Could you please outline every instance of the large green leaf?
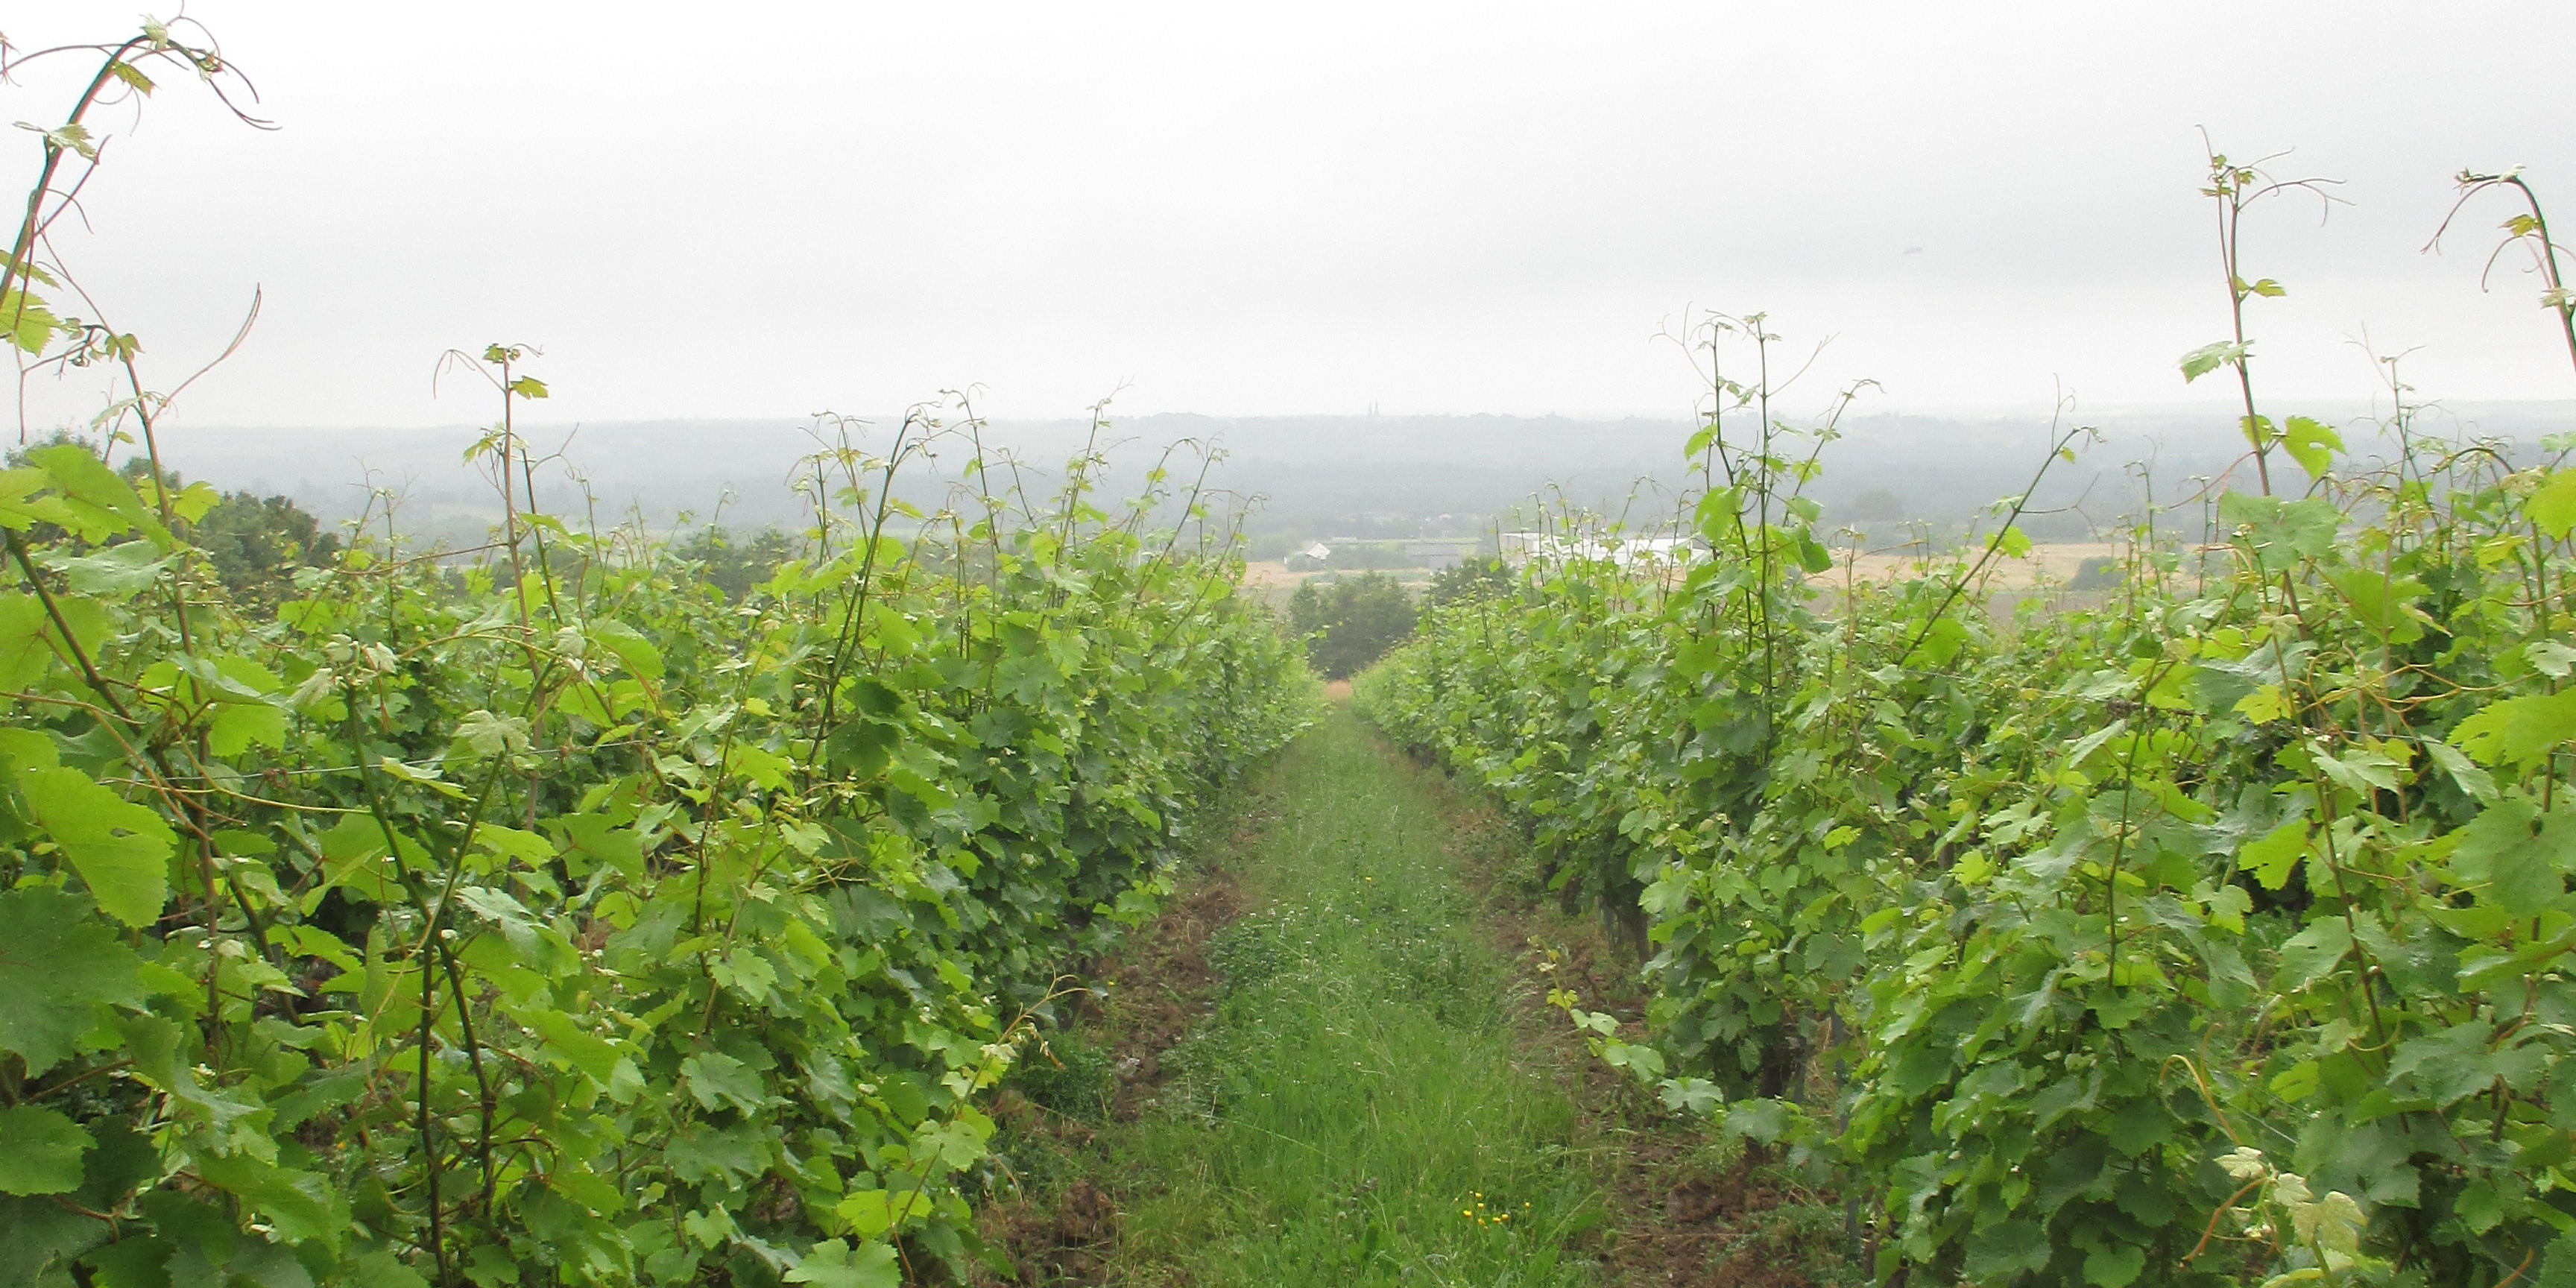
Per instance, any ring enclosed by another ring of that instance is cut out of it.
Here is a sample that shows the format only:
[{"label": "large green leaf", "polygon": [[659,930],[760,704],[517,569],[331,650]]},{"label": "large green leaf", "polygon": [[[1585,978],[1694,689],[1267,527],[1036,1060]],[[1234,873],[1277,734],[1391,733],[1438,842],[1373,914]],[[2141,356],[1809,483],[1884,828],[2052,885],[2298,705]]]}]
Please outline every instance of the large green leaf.
[{"label": "large green leaf", "polygon": [[63,507],[64,524],[86,541],[97,543],[140,527],[152,527],[144,506],[132,487],[82,445],[62,444],[29,449],[24,458],[45,470]]},{"label": "large green leaf", "polygon": [[2453,730],[2448,740],[2481,764],[2527,770],[2537,767],[2562,745],[2576,735],[2576,688],[2554,694],[2513,697],[2492,703],[2463,720]]},{"label": "large green leaf", "polygon": [[680,1072],[691,1094],[702,1107],[710,1111],[731,1107],[747,1116],[759,1114],[767,1095],[760,1074],[740,1060],[717,1051],[702,1051],[681,1061]]},{"label": "large green leaf", "polygon": [[2479,889],[2479,901],[2520,915],[2534,915],[2563,898],[2566,877],[2576,870],[2576,825],[2563,809],[2545,817],[2531,801],[2512,797],[2495,802],[2462,830],[2460,843],[2451,858],[2452,875],[2463,885]]},{"label": "large green leaf", "polygon": [[0,1284],[33,1286],[37,1288],[69,1288],[76,1283],[66,1268],[73,1259],[105,1242],[111,1230],[107,1222],[91,1217],[47,1197],[0,1198]]},{"label": "large green leaf", "polygon": [[2045,1266],[2051,1258],[2051,1247],[2046,1231],[2035,1221],[2018,1218],[1999,1222],[1974,1234],[1968,1239],[1966,1269],[1971,1278],[2001,1282],[2014,1281],[2023,1273],[2036,1271]]},{"label": "large green leaf", "polygon": [[521,716],[501,716],[485,710],[477,710],[467,714],[459,721],[447,752],[447,760],[468,764],[525,751],[529,744],[529,721]]},{"label": "large green leaf", "polygon": [[0,1049],[15,1052],[25,1061],[29,1075],[39,1075],[74,1054],[76,1039],[98,1027],[107,1016],[107,1006],[141,1000],[144,992],[140,977],[141,959],[95,916],[87,899],[61,890],[32,888],[0,892]]},{"label": "large green leaf", "polygon": [[151,809],[127,801],[71,768],[36,768],[22,773],[19,786],[32,814],[85,882],[101,908],[129,926],[144,927],[157,921],[168,896],[168,863],[176,838],[169,826]]},{"label": "large green leaf", "polygon": [[348,1196],[319,1173],[271,1164],[244,1154],[200,1158],[196,1168],[200,1178],[240,1198],[250,1208],[266,1217],[278,1236],[290,1242],[318,1241],[336,1249],[346,1238],[350,1229]]},{"label": "large green leaf", "polygon": [[166,556],[150,542],[135,540],[112,545],[95,554],[54,560],[74,593],[99,597],[110,602],[120,602],[156,583],[168,571],[176,556]]},{"label": "large green leaf", "polygon": [[2280,969],[2274,981],[2275,988],[2284,992],[2296,991],[2326,976],[2353,948],[2353,937],[2347,924],[2339,916],[2327,915],[2320,917],[2283,944],[2279,951]]},{"label": "large green leaf", "polygon": [[2344,445],[2336,431],[2320,422],[2305,416],[2292,416],[2287,419],[2280,438],[2280,445],[2313,478],[2325,478],[2335,454],[2344,450]]},{"label": "large green leaf", "polygon": [[2551,472],[2526,502],[2526,514],[2551,539],[2565,539],[2576,526],[2576,469],[2559,469]]},{"label": "large green leaf", "polygon": [[284,746],[287,727],[287,712],[281,707],[258,701],[235,701],[217,704],[207,727],[208,748],[217,757],[236,757],[254,744],[274,749]]},{"label": "large green leaf", "polygon": [[389,1251],[376,1251],[359,1257],[353,1262],[352,1288],[428,1288],[428,1281]]},{"label": "large green leaf", "polygon": [[2538,1288],[2576,1288],[2576,1231],[2562,1234],[2550,1244],[2543,1268],[2536,1281]]},{"label": "large green leaf", "polygon": [[0,1193],[20,1195],[62,1194],[78,1188],[83,1178],[82,1156],[96,1145],[90,1134],[58,1111],[42,1106],[22,1104],[0,1109],[0,1164]]},{"label": "large green leaf", "polygon": [[[30,466],[0,470],[0,528],[24,533],[41,521],[69,527],[70,515],[59,498],[48,493],[49,477],[44,470]],[[0,260],[6,260],[6,253],[0,253]]]},{"label": "large green leaf", "polygon": [[2328,579],[2352,605],[2356,618],[2368,629],[2392,645],[2410,643],[2423,637],[2425,616],[2415,605],[2429,590],[2420,580],[2402,577],[2393,579],[2372,568],[2347,568],[2328,573]]},{"label": "large green leaf", "polygon": [[[632,880],[643,877],[642,837],[632,828],[618,826],[612,819],[596,814],[577,813],[560,816],[555,822],[570,846],[565,858],[571,862],[576,854],[605,865]],[[581,875],[588,865],[574,861],[574,875]]]},{"label": "large green leaf", "polygon": [[2306,856],[2310,829],[2303,818],[2282,825],[2256,840],[2247,843],[2242,849],[2239,864],[2241,870],[2252,872],[2266,890],[2281,890],[2298,861]]},{"label": "large green leaf", "polygon": [[523,1021],[543,1038],[545,1043],[577,1070],[588,1076],[603,1088],[609,1088],[617,1082],[618,1067],[626,1058],[620,1048],[611,1040],[583,1029],[570,1017],[553,1010],[533,1010],[521,1017]]},{"label": "large green leaf", "polygon": [[2344,515],[2332,502],[2324,499],[2289,500],[2233,490],[2220,496],[2217,512],[2221,524],[2235,533],[2238,540],[2248,546],[2265,572],[2277,572],[2294,567],[2302,560],[2320,558],[2333,548]]},{"label": "large green leaf", "polygon": [[2101,1288],[2124,1288],[2138,1278],[2145,1264],[2145,1249],[2132,1245],[2104,1245],[2087,1254],[2084,1265],[2086,1282]]},{"label": "large green leaf", "polygon": [[0,332],[5,332],[10,343],[27,355],[39,355],[50,341],[58,322],[42,300],[16,287],[0,293]]},{"label": "large green leaf", "polygon": [[2495,1086],[2500,1080],[2509,1086],[2528,1089],[2544,1067],[2545,1050],[2540,1046],[2505,1044],[2500,1050],[2492,1046],[2493,1027],[2482,1020],[2471,1020],[2400,1042],[2388,1066],[2388,1081],[2447,1107]]},{"label": "large green leaf", "polygon": [[47,638],[50,620],[41,602],[33,595],[21,593],[0,594],[0,689],[23,691],[45,674],[55,653]]},{"label": "large green leaf", "polygon": [[893,749],[900,742],[901,726],[865,716],[858,716],[843,722],[833,730],[826,740],[826,758],[832,768],[854,777],[869,778],[887,767]]},{"label": "large green leaf", "polygon": [[835,1239],[818,1243],[782,1277],[788,1282],[812,1284],[822,1288],[900,1288],[902,1277],[894,1248],[884,1242],[868,1241],[853,1250],[846,1241]]}]

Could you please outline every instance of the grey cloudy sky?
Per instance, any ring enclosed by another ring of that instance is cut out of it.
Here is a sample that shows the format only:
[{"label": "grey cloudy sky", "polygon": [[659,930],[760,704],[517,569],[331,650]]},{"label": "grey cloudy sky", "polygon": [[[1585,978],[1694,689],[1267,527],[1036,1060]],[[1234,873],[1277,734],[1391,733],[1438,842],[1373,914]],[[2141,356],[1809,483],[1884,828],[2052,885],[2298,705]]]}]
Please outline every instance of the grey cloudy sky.
[{"label": "grey cloudy sky", "polygon": [[[62,250],[121,327],[141,333],[163,384],[221,345],[256,284],[267,310],[248,347],[181,409],[192,425],[423,424],[485,418],[487,406],[428,380],[439,351],[501,338],[542,345],[552,421],[781,414],[894,407],[972,381],[998,416],[1069,415],[1124,381],[1123,411],[1688,412],[1689,373],[1652,335],[1686,305],[1767,311],[1794,340],[1836,336],[1819,381],[1874,375],[1892,408],[2045,404],[2060,381],[2089,405],[2217,400],[2222,390],[2181,385],[2174,358],[2226,329],[2197,125],[2238,156],[2296,148],[2276,169],[2345,179],[2331,220],[2285,201],[2249,219],[2247,268],[2292,292],[2256,308],[2258,374],[2283,398],[2361,398],[2373,375],[2351,339],[2403,350],[2426,394],[2465,399],[2571,397],[2576,383],[2518,258],[2478,288],[2502,204],[2480,207],[2438,257],[2417,253],[2451,202],[2454,171],[2518,164],[2576,220],[2576,133],[2565,126],[2563,52],[2576,45],[2576,6],[2553,3],[1761,4],[526,4],[195,0],[281,130],[244,129],[185,83],[100,123],[118,135]],[[130,30],[133,0],[50,0],[0,20],[21,49]],[[10,120],[56,117],[75,69],[65,61],[2,88]],[[97,406],[93,386],[45,382],[30,404],[40,422]],[[37,149],[19,135],[1,172],[22,188]]]}]

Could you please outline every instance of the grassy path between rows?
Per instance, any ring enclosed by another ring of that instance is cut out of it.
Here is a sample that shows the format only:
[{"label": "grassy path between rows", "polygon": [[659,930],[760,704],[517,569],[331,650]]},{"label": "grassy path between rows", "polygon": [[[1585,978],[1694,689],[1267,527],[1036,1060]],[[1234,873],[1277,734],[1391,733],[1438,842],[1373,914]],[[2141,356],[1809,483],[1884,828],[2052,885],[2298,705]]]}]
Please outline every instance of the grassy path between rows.
[{"label": "grassy path between rows", "polygon": [[1579,1053],[1527,1005],[1529,988],[1459,869],[1462,839],[1432,784],[1390,758],[1346,709],[1336,708],[1252,789],[1217,878],[1240,892],[1215,899],[1234,915],[1196,944],[1140,946],[1205,961],[1197,1015],[1160,1054],[1123,1054],[1118,1028],[1152,1024],[1153,1000],[1111,994],[1098,1026],[1076,1025],[1021,1085],[1027,1102],[1006,1142],[1023,1223],[1004,1237],[1026,1249],[1034,1237],[1055,1246],[1023,1272],[1042,1282],[1232,1285],[1566,1285],[1599,1282],[1584,1235],[1606,1212],[1602,1153],[1576,1106]]}]

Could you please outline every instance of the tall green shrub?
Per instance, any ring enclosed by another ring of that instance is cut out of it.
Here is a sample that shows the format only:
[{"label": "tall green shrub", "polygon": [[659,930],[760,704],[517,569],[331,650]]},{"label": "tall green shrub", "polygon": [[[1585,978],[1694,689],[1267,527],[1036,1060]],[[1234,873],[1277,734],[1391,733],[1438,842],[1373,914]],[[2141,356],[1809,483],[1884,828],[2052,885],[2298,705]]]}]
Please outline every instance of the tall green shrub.
[{"label": "tall green shrub", "polygon": [[1323,586],[1311,579],[1300,584],[1289,604],[1291,630],[1308,639],[1308,662],[1327,679],[1343,679],[1379,657],[1413,632],[1418,612],[1407,590],[1390,576],[1375,572],[1337,579]]}]

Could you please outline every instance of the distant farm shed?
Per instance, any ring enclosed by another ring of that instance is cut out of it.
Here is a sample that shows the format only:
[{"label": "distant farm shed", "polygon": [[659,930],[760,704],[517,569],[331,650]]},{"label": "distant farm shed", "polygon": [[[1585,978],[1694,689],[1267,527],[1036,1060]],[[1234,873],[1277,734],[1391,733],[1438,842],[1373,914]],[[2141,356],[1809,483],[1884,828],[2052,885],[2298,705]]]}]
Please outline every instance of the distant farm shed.
[{"label": "distant farm shed", "polygon": [[1473,538],[1459,539],[1427,539],[1407,543],[1404,548],[1405,557],[1415,566],[1435,571],[1442,571],[1457,565],[1473,555],[1479,542]]},{"label": "distant farm shed", "polygon": [[1699,538],[1639,537],[1619,538],[1581,537],[1548,533],[1512,532],[1500,534],[1500,549],[1506,561],[1516,568],[1532,562],[1551,564],[1581,561],[1607,561],[1620,566],[1685,563],[1707,552],[1709,546]]}]

